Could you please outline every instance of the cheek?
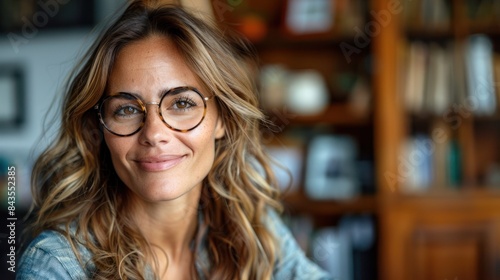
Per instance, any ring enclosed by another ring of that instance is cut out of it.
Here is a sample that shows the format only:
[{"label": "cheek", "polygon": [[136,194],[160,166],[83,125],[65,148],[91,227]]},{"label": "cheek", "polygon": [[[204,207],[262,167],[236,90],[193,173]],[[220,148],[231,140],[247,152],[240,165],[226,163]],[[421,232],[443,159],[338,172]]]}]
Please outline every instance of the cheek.
[{"label": "cheek", "polygon": [[191,175],[196,182],[202,181],[209,173],[213,166],[215,158],[215,146],[214,141],[211,137],[206,137],[208,138],[202,139],[206,141],[200,141],[196,143],[196,147],[192,147],[194,154],[194,160],[191,165],[188,172],[192,172]]},{"label": "cheek", "polygon": [[127,141],[122,141],[126,139],[119,139],[113,136],[105,135],[104,138],[106,144],[110,152],[111,157],[113,164],[114,168],[116,169],[118,161],[119,161],[125,158],[126,153],[128,145]]},{"label": "cheek", "polygon": [[206,119],[207,122],[201,124],[198,131],[195,129],[192,134],[186,137],[184,142],[193,152],[196,157],[198,157],[197,162],[199,163],[203,162],[204,166],[213,164],[214,159],[216,135],[215,126],[215,121],[212,119]]},{"label": "cheek", "polygon": [[198,144],[204,146],[206,150],[207,149],[211,148],[212,149],[214,148],[216,139],[219,138],[217,134],[220,134],[217,123],[217,118],[211,117],[207,119],[206,119],[204,123],[201,124],[200,131],[199,135],[196,136],[197,142]]},{"label": "cheek", "polygon": [[196,129],[199,129],[198,131],[195,129],[191,134],[187,135],[180,135],[178,139],[186,146],[195,154],[205,154],[210,151],[211,147],[213,146],[212,142],[214,142],[212,132],[212,126],[204,126],[203,124]]}]

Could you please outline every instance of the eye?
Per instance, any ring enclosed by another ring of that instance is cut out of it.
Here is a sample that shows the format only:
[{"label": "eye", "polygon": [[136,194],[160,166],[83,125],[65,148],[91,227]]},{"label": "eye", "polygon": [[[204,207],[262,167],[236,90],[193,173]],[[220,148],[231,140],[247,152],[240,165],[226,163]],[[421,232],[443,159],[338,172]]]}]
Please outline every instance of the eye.
[{"label": "eye", "polygon": [[176,99],[172,106],[173,109],[178,110],[186,110],[191,108],[192,107],[197,106],[196,102],[193,100],[189,98],[185,97],[181,97],[181,98]]},{"label": "eye", "polygon": [[114,115],[120,117],[127,117],[142,113],[141,112],[141,110],[140,110],[136,107],[132,105],[125,105],[121,106],[115,110]]}]

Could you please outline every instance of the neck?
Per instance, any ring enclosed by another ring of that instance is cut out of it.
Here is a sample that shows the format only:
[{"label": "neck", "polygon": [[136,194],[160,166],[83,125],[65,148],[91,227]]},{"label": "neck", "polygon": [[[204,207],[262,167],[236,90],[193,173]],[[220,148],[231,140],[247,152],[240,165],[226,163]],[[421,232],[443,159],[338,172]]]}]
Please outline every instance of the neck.
[{"label": "neck", "polygon": [[170,201],[152,202],[147,202],[136,198],[132,199],[132,207],[130,208],[134,214],[134,218],[141,232],[149,243],[153,245],[153,251],[157,253],[158,259],[163,259],[160,255],[164,255],[168,256],[168,262],[171,264],[186,260],[187,256],[192,254],[190,246],[195,235],[198,224],[198,216],[199,192],[191,192],[198,194],[192,195],[186,195]]}]

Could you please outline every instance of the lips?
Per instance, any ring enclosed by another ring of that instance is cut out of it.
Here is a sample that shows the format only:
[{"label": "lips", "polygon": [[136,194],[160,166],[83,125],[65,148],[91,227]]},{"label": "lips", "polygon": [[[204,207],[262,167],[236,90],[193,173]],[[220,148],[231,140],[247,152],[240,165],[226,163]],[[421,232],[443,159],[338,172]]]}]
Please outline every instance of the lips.
[{"label": "lips", "polygon": [[145,157],[135,160],[139,167],[145,171],[152,172],[164,171],[172,168],[177,165],[185,159],[185,155],[162,155],[164,156]]}]

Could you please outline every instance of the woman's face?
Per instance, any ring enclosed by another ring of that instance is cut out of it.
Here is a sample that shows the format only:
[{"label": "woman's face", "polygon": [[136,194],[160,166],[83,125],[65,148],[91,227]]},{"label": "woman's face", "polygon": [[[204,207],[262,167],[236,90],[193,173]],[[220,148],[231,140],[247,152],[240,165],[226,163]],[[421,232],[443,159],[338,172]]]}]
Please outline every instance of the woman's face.
[{"label": "woman's face", "polygon": [[[206,116],[202,123],[195,129],[185,133],[177,132],[170,129],[164,124],[156,110],[157,105],[146,105],[148,113],[144,125],[141,130],[132,136],[122,137],[114,135],[104,129],[104,139],[110,151],[113,164],[119,177],[138,199],[148,202],[156,202],[172,200],[187,195],[197,197],[201,188],[201,183],[213,165],[214,160],[215,140],[224,136],[224,128],[219,118],[215,102],[213,98],[207,101],[207,109]],[[159,102],[162,93],[171,88],[182,86],[191,86],[197,88],[204,96],[210,97],[175,47],[167,38],[159,36],[152,36],[128,45],[119,52],[108,82],[108,94],[115,94],[121,92],[133,93],[141,98],[146,103]]]}]

